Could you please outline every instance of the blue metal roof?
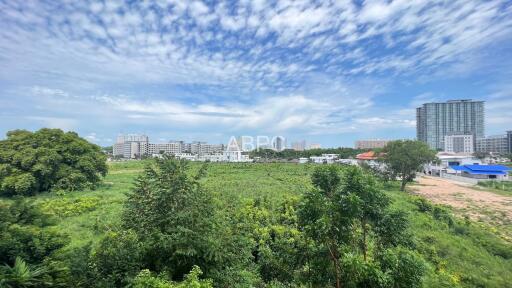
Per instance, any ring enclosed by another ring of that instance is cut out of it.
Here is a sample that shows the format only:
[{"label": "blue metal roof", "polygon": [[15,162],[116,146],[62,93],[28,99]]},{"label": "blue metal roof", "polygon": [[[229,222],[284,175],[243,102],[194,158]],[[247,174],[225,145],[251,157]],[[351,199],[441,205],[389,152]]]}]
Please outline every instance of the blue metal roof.
[{"label": "blue metal roof", "polygon": [[510,168],[505,166],[499,165],[470,165],[456,166],[454,165],[449,167],[457,171],[461,171],[466,172],[473,175],[506,175],[507,171],[511,170]]},{"label": "blue metal roof", "polygon": [[506,166],[502,165],[463,165],[466,167],[472,170],[487,171],[505,171],[512,170],[512,169]]}]

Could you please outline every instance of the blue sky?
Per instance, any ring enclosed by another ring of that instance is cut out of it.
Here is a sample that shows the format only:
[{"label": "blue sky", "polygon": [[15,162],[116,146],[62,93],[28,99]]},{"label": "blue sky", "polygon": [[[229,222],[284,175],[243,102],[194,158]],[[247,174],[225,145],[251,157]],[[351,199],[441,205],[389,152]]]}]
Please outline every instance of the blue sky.
[{"label": "blue sky", "polygon": [[357,138],[415,138],[415,107],[425,102],[472,98],[486,101],[486,134],[499,134],[512,127],[512,1],[479,0],[426,1],[422,0],[368,1],[247,1],[4,1],[0,0],[0,135],[12,129],[37,129],[41,127],[53,127],[76,131],[91,141],[103,145],[109,145],[118,133],[145,133],[155,142],[177,139],[227,143],[231,135],[283,135],[290,141],[302,139],[325,146],[351,146]]}]

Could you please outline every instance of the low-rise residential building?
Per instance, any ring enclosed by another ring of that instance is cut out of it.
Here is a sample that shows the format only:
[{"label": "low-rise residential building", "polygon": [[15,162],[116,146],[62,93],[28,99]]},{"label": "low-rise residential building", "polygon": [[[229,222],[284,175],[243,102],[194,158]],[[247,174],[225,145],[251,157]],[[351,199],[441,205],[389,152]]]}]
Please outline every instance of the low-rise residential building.
[{"label": "low-rise residential building", "polygon": [[463,135],[454,134],[456,135],[446,135],[444,141],[444,152],[457,153],[474,153],[474,139],[473,135],[467,135],[461,134]]},{"label": "low-rise residential building", "polygon": [[359,140],[355,142],[355,149],[367,149],[384,148],[390,140],[374,139],[370,139],[372,140]]}]

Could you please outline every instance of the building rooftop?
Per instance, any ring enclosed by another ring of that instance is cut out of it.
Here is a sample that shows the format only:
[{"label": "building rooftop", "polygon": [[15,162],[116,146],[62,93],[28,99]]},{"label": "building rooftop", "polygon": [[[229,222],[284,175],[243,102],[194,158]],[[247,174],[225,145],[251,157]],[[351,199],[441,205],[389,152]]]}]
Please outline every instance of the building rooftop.
[{"label": "building rooftop", "polygon": [[508,171],[512,170],[512,169],[506,166],[500,165],[466,165],[458,166],[454,165],[455,166],[450,166],[453,170],[466,172],[470,174],[477,175],[506,175]]},{"label": "building rooftop", "polygon": [[356,159],[361,160],[373,160],[377,159],[377,156],[375,152],[373,151],[370,151],[356,155]]}]

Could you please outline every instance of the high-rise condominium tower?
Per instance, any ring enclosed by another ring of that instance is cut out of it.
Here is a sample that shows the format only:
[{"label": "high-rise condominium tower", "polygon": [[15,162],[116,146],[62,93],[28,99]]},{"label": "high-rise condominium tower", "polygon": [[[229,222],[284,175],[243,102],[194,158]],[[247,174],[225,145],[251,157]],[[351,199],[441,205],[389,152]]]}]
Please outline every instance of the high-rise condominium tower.
[{"label": "high-rise condominium tower", "polygon": [[451,100],[451,101],[436,103],[426,103],[417,109],[417,139],[424,142],[428,143],[431,148],[436,149],[444,149],[445,136],[456,135],[473,135],[473,139],[484,137],[484,101],[460,100]]}]

